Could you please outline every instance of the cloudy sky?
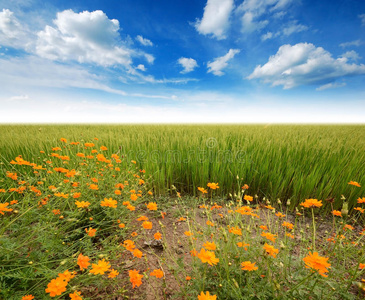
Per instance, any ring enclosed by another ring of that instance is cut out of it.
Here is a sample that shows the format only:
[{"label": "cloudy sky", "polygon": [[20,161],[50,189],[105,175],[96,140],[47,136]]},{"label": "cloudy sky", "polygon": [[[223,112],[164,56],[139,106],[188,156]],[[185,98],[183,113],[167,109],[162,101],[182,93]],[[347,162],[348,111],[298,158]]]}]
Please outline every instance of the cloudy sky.
[{"label": "cloudy sky", "polygon": [[20,122],[47,123],[59,122],[66,123],[244,123],[365,123],[365,1],[359,0],[172,0],[102,0],[0,0],[0,123]]}]

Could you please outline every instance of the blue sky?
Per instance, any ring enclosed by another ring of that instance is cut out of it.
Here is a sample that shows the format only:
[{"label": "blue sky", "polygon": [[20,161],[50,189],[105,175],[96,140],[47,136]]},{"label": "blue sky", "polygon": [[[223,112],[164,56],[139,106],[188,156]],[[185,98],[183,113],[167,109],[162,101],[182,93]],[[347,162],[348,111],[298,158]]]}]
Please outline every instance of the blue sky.
[{"label": "blue sky", "polygon": [[69,123],[299,123],[365,123],[365,2],[361,0],[333,1],[279,0],[179,0],[173,1],[121,0],[117,1],[85,0],[62,1],[14,0],[0,0],[0,123]]}]

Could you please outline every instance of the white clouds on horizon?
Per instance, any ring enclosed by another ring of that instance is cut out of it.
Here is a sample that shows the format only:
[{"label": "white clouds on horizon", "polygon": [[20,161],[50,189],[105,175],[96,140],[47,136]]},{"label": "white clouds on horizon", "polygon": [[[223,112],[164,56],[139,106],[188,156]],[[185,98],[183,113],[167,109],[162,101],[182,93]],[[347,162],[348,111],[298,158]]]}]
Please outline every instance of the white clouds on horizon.
[{"label": "white clouds on horizon", "polygon": [[219,40],[226,38],[226,32],[229,27],[229,19],[234,6],[233,0],[207,0],[207,3],[204,9],[204,13],[202,19],[197,21],[195,24],[196,29],[200,34],[207,35],[211,34]]},{"label": "white clouds on horizon", "polygon": [[183,57],[182,57],[178,59],[178,63],[183,67],[183,70],[179,73],[184,74],[185,74],[193,71],[198,65],[195,59]]},{"label": "white clouds on horizon", "polygon": [[301,85],[320,84],[327,81],[327,83],[334,81],[339,78],[347,76],[360,75],[365,74],[365,65],[349,64],[347,57],[341,57],[334,59],[329,52],[320,47],[316,47],[310,43],[299,43],[292,46],[287,44],[280,47],[275,55],[271,56],[266,64],[262,66],[258,65],[255,69],[247,78],[250,79],[261,79],[264,83],[268,83],[274,86],[282,85],[284,89],[289,89]]},{"label": "white clouds on horizon", "polygon": [[240,52],[240,50],[236,49],[230,49],[226,55],[219,57],[215,58],[214,61],[210,62],[208,62],[207,67],[208,65],[208,69],[207,73],[212,73],[217,76],[221,76],[225,74],[221,71],[228,66],[228,61],[234,58],[234,56]]}]

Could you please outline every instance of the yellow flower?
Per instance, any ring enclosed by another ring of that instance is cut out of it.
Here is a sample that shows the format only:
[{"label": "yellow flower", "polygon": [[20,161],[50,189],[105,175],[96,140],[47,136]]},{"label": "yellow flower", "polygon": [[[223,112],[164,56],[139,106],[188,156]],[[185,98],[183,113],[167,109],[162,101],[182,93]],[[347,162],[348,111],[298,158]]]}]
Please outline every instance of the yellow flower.
[{"label": "yellow flower", "polygon": [[218,183],[208,183],[207,186],[212,189],[214,190],[219,188]]},{"label": "yellow flower", "polygon": [[259,269],[257,268],[259,267],[255,266],[255,263],[251,263],[250,261],[245,261],[241,263],[241,269],[244,270],[251,271]]},{"label": "yellow flower", "polygon": [[150,276],[155,276],[157,278],[162,278],[164,275],[163,271],[159,269],[155,269],[154,271],[150,273]]},{"label": "yellow flower", "polygon": [[203,248],[204,246],[206,250],[216,250],[216,246],[214,242],[209,242],[207,241],[204,245],[203,243]]},{"label": "yellow flower", "polygon": [[153,202],[149,202],[147,206],[148,209],[152,211],[153,210],[157,210],[157,203]]},{"label": "yellow flower", "polygon": [[198,295],[198,300],[216,300],[217,298],[217,296],[215,295],[210,295],[209,291],[207,291],[205,295],[202,291],[200,295]]},{"label": "yellow flower", "polygon": [[215,253],[211,251],[206,251],[203,247],[199,253],[198,252],[198,257],[203,263],[207,263],[212,266],[212,265],[216,265],[219,261],[219,259],[215,257]]},{"label": "yellow flower", "polygon": [[116,270],[115,269],[111,269],[109,274],[108,277],[109,278],[114,278],[119,275],[119,272]]},{"label": "yellow flower", "polygon": [[118,208],[117,207],[117,201],[112,199],[113,198],[106,199],[108,198],[104,198],[103,202],[102,200],[100,204],[100,205],[106,207]]},{"label": "yellow flower", "polygon": [[321,207],[322,205],[322,200],[318,201],[317,199],[306,199],[305,202],[300,203],[300,205],[306,207],[306,208],[317,207]]},{"label": "yellow flower", "polygon": [[79,208],[87,208],[90,204],[90,202],[86,201],[75,201],[76,206]]},{"label": "yellow flower", "polygon": [[267,254],[275,258],[276,256],[277,253],[278,255],[279,250],[270,245],[269,246],[266,242],[265,245],[263,247]]},{"label": "yellow flower", "polygon": [[99,274],[103,275],[106,272],[111,268],[111,266],[109,262],[105,261],[105,259],[101,259],[103,260],[99,260],[97,264],[92,264],[92,268],[89,272],[95,275]]},{"label": "yellow flower", "polygon": [[328,272],[328,268],[332,265],[327,262],[329,258],[319,256],[317,251],[312,254],[310,251],[309,254],[307,257],[303,258],[303,260],[305,263],[305,267],[308,268],[318,271],[319,274],[324,277],[328,277],[328,275],[324,274]]}]

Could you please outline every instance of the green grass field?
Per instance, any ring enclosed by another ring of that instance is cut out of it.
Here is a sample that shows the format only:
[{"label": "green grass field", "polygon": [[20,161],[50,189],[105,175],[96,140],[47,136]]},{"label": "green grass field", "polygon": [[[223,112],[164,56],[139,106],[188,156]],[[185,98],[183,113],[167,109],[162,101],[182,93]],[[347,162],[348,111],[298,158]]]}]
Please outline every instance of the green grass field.
[{"label": "green grass field", "polygon": [[[61,137],[71,141],[90,142],[97,136],[108,148],[110,153],[116,153],[137,161],[139,167],[146,170],[153,178],[154,193],[166,195],[173,184],[183,194],[196,195],[198,186],[204,186],[208,182],[218,182],[221,187],[218,192],[225,197],[237,190],[237,175],[242,178],[241,183],[250,185],[250,192],[275,202],[277,198],[284,199],[291,198],[292,208],[306,198],[325,199],[332,196],[336,199],[335,208],[341,207],[341,195],[350,193],[351,188],[347,183],[352,180],[360,182],[365,180],[365,126],[361,125],[186,125],[1,125],[0,130],[0,148],[1,160],[5,164],[20,154],[26,159],[37,159],[41,150],[49,150],[58,144]],[[356,201],[357,197],[364,194],[365,188],[361,187],[349,198],[350,209]]]}]

